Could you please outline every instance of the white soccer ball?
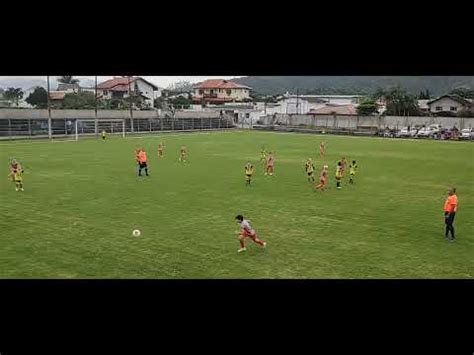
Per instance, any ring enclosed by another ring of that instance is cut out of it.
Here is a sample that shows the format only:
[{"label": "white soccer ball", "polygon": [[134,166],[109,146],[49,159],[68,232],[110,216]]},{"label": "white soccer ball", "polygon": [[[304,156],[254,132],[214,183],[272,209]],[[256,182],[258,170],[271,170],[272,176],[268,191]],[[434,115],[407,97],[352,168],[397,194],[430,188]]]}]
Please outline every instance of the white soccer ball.
[{"label": "white soccer ball", "polygon": [[135,229],[134,231],[133,229],[132,235],[135,237],[139,237],[141,235],[141,231],[137,229]]}]

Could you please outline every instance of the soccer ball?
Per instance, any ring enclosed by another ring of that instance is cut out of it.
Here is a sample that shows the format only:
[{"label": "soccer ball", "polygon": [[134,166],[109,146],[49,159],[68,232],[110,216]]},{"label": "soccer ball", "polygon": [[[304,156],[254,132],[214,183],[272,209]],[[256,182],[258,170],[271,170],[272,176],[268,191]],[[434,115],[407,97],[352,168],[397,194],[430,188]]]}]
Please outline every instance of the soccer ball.
[{"label": "soccer ball", "polygon": [[141,235],[141,231],[137,229],[135,229],[134,231],[133,229],[132,235],[135,237],[139,237]]}]

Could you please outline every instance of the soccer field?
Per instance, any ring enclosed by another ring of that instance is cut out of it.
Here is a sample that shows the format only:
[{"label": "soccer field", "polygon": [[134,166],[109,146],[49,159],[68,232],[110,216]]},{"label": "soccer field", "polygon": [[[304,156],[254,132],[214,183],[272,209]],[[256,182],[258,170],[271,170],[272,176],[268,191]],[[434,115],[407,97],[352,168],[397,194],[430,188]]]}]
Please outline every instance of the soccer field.
[{"label": "soccer field", "polygon": [[[63,142],[38,141],[0,142],[0,193],[0,278],[474,278],[474,144],[467,142],[424,141],[243,131],[119,138],[111,137],[106,142],[96,139]],[[239,213],[250,219],[257,232],[269,245],[263,250],[248,240],[248,252],[238,254],[237,224],[234,218]],[[455,223],[457,242],[451,243],[444,239],[443,205],[448,188],[457,187],[459,202]],[[304,171],[304,162],[309,156],[315,160],[317,172],[326,163],[330,169],[329,188],[323,192],[313,192]],[[359,172],[352,186],[345,177],[340,190],[335,189],[334,174],[336,163],[343,156],[357,160]],[[24,166],[25,192],[16,192],[13,183],[8,180],[8,158],[17,158]],[[150,177],[137,177],[134,149],[140,145],[148,151]],[[264,176],[259,159],[262,145],[276,154],[275,176]],[[257,167],[251,187],[245,185],[243,167],[248,158]],[[189,149],[189,164],[181,164],[177,161],[179,149],[184,143]],[[319,143],[323,138],[327,143],[327,155],[322,161],[319,157]],[[159,141],[165,143],[165,158],[158,161],[156,152]],[[141,237],[132,237],[132,230],[137,228],[142,231]]]}]

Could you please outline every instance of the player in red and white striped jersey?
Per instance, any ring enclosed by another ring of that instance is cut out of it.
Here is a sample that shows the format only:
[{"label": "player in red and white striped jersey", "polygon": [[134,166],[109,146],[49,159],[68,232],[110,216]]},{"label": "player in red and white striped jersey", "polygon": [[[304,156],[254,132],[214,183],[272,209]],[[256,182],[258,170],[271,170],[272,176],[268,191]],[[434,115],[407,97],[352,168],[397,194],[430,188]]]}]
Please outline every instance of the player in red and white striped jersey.
[{"label": "player in red and white striped jersey", "polygon": [[240,226],[240,230],[238,238],[240,243],[240,248],[238,251],[239,253],[245,251],[246,251],[245,243],[245,239],[248,237],[252,239],[255,243],[263,247],[266,247],[266,242],[258,238],[258,236],[255,231],[251,226],[249,220],[244,219],[242,215],[239,215],[235,217]]}]

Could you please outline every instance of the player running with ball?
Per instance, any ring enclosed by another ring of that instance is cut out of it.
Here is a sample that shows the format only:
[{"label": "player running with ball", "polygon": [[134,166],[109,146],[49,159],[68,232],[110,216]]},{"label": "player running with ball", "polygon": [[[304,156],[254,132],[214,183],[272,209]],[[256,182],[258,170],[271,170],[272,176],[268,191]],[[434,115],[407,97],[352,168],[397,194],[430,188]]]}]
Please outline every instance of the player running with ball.
[{"label": "player running with ball", "polygon": [[240,232],[238,232],[238,239],[240,243],[240,248],[238,251],[239,253],[243,252],[247,250],[245,246],[245,238],[251,238],[253,242],[265,248],[267,243],[259,238],[254,229],[250,226],[250,221],[245,219],[242,215],[236,215],[236,219],[240,226]]}]

